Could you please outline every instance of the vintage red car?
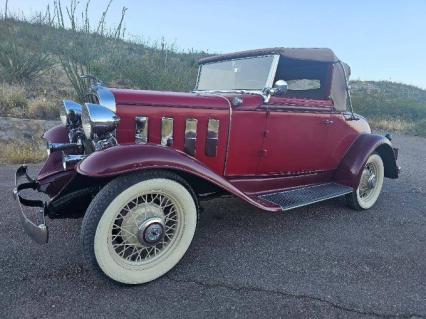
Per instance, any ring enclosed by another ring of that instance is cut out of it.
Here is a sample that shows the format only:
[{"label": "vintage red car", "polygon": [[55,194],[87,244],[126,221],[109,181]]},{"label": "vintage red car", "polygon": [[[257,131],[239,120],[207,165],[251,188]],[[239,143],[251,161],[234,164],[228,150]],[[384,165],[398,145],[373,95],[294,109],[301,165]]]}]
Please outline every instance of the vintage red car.
[{"label": "vintage red car", "polygon": [[[338,59],[330,49],[273,48],[232,53],[201,59],[195,91],[188,93],[164,92],[107,88],[95,80],[84,105],[65,100],[61,117],[63,124],[46,132],[43,137],[47,140],[49,157],[35,179],[28,176],[26,166],[21,166],[16,173],[17,180],[14,194],[21,208],[23,225],[27,233],[39,243],[46,243],[49,235],[44,217],[55,218],[83,217],[81,239],[85,259],[91,267],[122,283],[137,284],[153,280],[169,271],[182,257],[192,242],[202,198],[231,194],[264,211],[279,212],[345,195],[350,206],[359,210],[371,208],[378,198],[385,178],[398,178],[397,150],[391,146],[391,138],[373,134],[364,117],[353,113],[348,85],[349,67]],[[21,192],[28,188],[50,195],[49,202],[25,198]],[[22,205],[40,207],[39,221],[35,223],[22,211]]]}]

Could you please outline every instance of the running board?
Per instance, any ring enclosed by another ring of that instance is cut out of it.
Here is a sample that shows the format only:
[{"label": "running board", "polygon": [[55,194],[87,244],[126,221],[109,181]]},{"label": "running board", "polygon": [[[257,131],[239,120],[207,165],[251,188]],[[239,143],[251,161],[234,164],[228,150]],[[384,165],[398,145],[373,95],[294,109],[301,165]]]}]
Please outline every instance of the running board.
[{"label": "running board", "polygon": [[353,192],[353,188],[336,183],[327,183],[304,187],[273,193],[261,195],[258,197],[263,200],[274,204],[280,206],[283,211],[292,209],[323,201],[326,200],[342,196]]}]

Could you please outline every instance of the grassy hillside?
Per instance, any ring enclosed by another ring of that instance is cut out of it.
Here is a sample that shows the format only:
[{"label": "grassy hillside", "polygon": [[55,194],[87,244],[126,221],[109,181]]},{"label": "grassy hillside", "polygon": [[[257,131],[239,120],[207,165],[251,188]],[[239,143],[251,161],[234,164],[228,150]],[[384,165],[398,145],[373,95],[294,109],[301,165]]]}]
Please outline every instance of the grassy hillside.
[{"label": "grassy hillside", "polygon": [[[0,116],[8,116],[38,118],[57,118],[62,99],[67,98],[80,99],[79,87],[86,84],[76,81],[77,74],[88,73],[93,74],[110,86],[162,90],[189,91],[194,87],[197,70],[197,61],[208,54],[204,52],[186,51],[176,50],[174,46],[163,42],[149,44],[139,41],[124,41],[119,27],[100,33],[93,25],[83,24],[70,30],[48,18],[41,16],[30,21],[25,21],[14,19],[0,19]],[[355,111],[367,117],[374,127],[389,130],[398,130],[416,134],[426,135],[426,91],[409,85],[384,81],[353,81],[351,84]]]},{"label": "grassy hillside", "polygon": [[403,131],[420,135],[426,135],[426,91],[416,87],[404,84],[386,81],[352,81],[351,86],[352,90],[353,103],[355,111],[367,117],[370,121],[373,127],[389,130]]},{"label": "grassy hillside", "polygon": [[426,104],[426,90],[410,85],[395,82],[385,81],[352,81],[351,86],[352,92],[353,94],[372,95],[381,95],[385,96],[390,99],[405,99],[420,103]]},{"label": "grassy hillside", "polygon": [[[78,74],[93,74],[110,86],[145,89],[187,91],[193,89],[198,67],[196,62],[206,54],[202,52],[186,51],[176,51],[172,45],[162,42],[150,44],[126,41],[108,34],[101,36],[94,33],[79,32],[40,23],[32,23],[10,19],[0,19],[0,115],[9,115],[18,116],[24,109],[26,117],[55,117],[55,108],[63,97],[79,98],[78,85]],[[47,105],[41,113],[40,108],[43,103]]]}]

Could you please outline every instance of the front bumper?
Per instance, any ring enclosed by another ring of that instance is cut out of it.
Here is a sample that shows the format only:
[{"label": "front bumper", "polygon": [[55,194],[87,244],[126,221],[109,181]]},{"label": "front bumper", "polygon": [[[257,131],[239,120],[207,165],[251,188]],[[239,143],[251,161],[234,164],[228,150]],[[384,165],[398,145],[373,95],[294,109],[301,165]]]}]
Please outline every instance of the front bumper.
[{"label": "front bumper", "polygon": [[[39,200],[27,199],[21,196],[20,192],[27,189],[38,190],[39,188],[39,183],[35,180],[30,177],[27,173],[27,167],[23,165],[17,169],[15,176],[15,187],[13,190],[13,195],[15,199],[18,203],[20,210],[20,216],[21,222],[26,233],[36,242],[40,244],[48,243],[48,229],[45,220],[46,202]],[[38,215],[38,219],[36,223],[32,221],[25,215],[24,211],[23,206],[34,207],[39,208]],[[19,183],[21,179],[25,179],[25,182]]]}]

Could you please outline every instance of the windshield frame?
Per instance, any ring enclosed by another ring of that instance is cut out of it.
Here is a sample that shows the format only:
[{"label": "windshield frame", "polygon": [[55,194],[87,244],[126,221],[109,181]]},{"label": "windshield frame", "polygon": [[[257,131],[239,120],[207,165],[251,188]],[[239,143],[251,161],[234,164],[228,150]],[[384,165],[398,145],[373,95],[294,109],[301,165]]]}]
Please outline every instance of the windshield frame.
[{"label": "windshield frame", "polygon": [[[280,56],[279,54],[265,54],[263,55],[257,55],[240,58],[226,59],[212,62],[204,63],[199,66],[198,71],[195,88],[192,92],[238,92],[257,93],[261,92],[266,88],[273,88],[273,81],[275,77],[277,70],[279,60]],[[211,90],[199,90],[198,87],[201,74],[201,68],[205,65],[224,62],[227,61],[233,61],[249,59],[264,57],[269,57],[272,56],[273,58],[265,86],[264,88],[256,89],[245,89]]]}]

